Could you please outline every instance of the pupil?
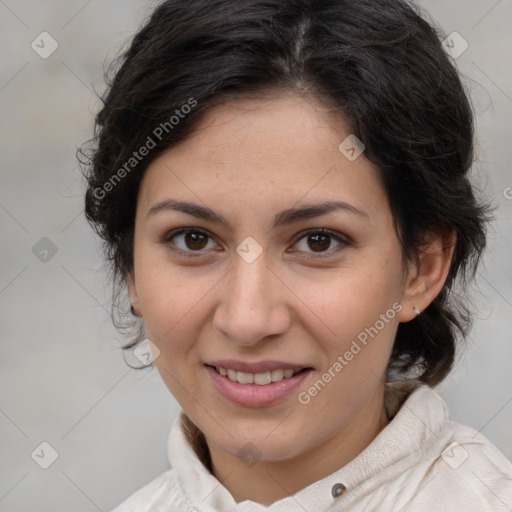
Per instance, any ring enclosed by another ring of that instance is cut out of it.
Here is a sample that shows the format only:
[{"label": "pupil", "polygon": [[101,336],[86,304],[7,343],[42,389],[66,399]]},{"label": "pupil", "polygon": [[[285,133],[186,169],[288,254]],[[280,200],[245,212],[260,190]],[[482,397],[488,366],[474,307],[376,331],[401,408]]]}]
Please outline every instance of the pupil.
[{"label": "pupil", "polygon": [[193,232],[185,234],[185,240],[186,244],[189,249],[201,249],[205,247],[207,243],[207,238],[204,234],[197,232]]},{"label": "pupil", "polygon": [[308,244],[311,249],[321,251],[328,249],[330,245],[330,235],[322,234],[316,234],[308,236]]}]

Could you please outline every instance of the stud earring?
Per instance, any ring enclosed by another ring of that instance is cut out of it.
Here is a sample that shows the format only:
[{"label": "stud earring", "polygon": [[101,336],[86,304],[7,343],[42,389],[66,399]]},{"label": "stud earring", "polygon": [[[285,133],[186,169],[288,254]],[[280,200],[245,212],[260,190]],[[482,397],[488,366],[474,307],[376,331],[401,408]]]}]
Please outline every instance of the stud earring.
[{"label": "stud earring", "polygon": [[419,317],[421,313],[420,310],[418,310],[414,305],[413,307],[414,312],[415,310],[416,316],[417,317]]}]

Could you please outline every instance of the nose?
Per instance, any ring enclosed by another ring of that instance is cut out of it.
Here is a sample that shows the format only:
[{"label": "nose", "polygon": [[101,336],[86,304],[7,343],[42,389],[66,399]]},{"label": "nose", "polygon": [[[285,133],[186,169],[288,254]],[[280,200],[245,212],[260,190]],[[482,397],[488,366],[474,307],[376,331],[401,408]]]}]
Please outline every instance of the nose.
[{"label": "nose", "polygon": [[251,346],[273,339],[268,337],[284,334],[290,327],[291,316],[285,300],[286,296],[286,286],[277,276],[275,271],[268,266],[264,252],[256,261],[249,263],[237,256],[233,267],[226,277],[227,281],[223,289],[222,296],[213,318],[214,327],[223,333],[230,340],[240,345]]}]

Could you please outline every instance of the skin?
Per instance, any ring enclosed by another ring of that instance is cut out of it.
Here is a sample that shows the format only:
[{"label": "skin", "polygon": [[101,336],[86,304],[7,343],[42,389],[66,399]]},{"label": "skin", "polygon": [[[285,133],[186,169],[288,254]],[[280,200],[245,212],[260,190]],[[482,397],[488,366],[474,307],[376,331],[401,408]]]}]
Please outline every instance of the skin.
[{"label": "skin", "polygon": [[[454,237],[431,233],[417,262],[404,262],[389,204],[376,167],[362,155],[351,163],[337,148],[350,133],[348,126],[311,98],[281,92],[262,99],[240,99],[211,109],[190,138],[161,155],[149,165],[140,187],[136,215],[133,272],[126,277],[134,310],[144,319],[149,338],[161,350],[155,364],[164,381],[190,419],[204,433],[212,458],[213,472],[237,501],[250,500],[266,505],[294,493],[345,465],[364,449],[388,423],[384,402],[385,373],[399,322],[408,322],[431,302],[441,289],[449,269]],[[314,368],[298,391],[305,391],[327,371],[365,328],[370,327],[396,302],[403,308],[306,406],[298,402],[297,391],[275,405],[257,408],[240,407],[226,400],[213,386],[203,364],[222,358],[245,361],[280,360]],[[273,228],[273,217],[283,210],[328,201],[345,201],[365,214],[341,210]],[[187,201],[211,208],[229,222],[229,227],[170,209],[150,214],[152,207],[169,199]],[[248,235],[254,238],[264,251],[253,263],[247,263],[235,250]],[[302,231],[326,228],[346,240],[342,243],[332,237],[319,246]],[[236,453],[249,442],[257,447],[259,462],[249,468]],[[194,241],[182,234],[172,238],[171,231],[184,227],[199,228],[211,236]]]}]

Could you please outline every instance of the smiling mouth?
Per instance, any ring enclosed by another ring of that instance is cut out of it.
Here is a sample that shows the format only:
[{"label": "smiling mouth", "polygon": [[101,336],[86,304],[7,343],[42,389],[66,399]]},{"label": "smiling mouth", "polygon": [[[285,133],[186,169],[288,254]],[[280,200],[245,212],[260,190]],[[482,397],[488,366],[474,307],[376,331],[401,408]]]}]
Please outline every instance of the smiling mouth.
[{"label": "smiling mouth", "polygon": [[220,375],[225,377],[233,382],[237,382],[241,384],[250,384],[259,386],[263,386],[282,381],[283,380],[288,379],[304,371],[308,370],[308,368],[304,368],[299,370],[287,369],[276,369],[259,373],[253,373],[243,372],[218,366],[209,366],[212,368]]}]

